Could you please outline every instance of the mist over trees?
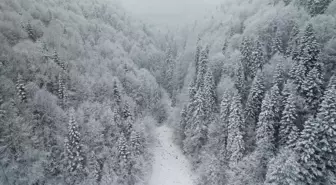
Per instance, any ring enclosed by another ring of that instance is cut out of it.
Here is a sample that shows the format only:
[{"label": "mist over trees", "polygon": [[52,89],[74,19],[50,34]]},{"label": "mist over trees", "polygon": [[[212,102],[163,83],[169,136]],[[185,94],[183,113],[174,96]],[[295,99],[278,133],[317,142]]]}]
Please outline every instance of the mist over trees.
[{"label": "mist over trees", "polygon": [[149,184],[153,162],[153,145],[157,139],[153,133],[155,128],[165,123],[174,129],[175,144],[181,149],[192,165],[193,172],[199,176],[194,184],[317,185],[330,185],[336,183],[336,36],[336,0],[224,0],[213,12],[209,12],[204,18],[174,30],[163,30],[130,17],[118,1],[111,0],[1,0],[0,6],[0,111],[0,184],[33,185],[55,184],[140,185]]}]

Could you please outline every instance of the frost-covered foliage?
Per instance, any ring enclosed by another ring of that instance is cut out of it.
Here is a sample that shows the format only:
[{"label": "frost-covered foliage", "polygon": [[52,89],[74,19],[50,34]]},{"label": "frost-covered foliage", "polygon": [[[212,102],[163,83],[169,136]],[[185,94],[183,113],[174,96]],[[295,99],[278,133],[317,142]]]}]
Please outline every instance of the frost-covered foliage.
[{"label": "frost-covered foliage", "polygon": [[[186,154],[192,156],[196,153],[207,153],[201,156],[201,161],[192,161],[196,171],[202,173],[200,179],[201,184],[240,184],[335,184],[334,158],[331,154],[336,148],[333,144],[334,127],[332,118],[333,112],[333,97],[335,93],[332,85],[326,85],[334,83],[335,67],[335,1],[267,0],[225,0],[217,10],[198,22],[193,31],[198,30],[198,35],[189,34],[187,45],[181,53],[183,60],[189,63],[184,84],[181,88],[181,97],[189,97],[189,104],[182,100],[178,107],[184,107],[181,122],[184,130],[194,123],[199,123],[199,119],[189,112],[191,103],[196,100],[199,87],[196,79],[202,69],[197,59],[201,53],[198,45],[210,45],[208,65],[216,67],[211,68],[215,78],[215,87],[217,91],[215,101],[220,110],[210,118],[202,119],[202,123],[210,121],[206,131],[201,131],[207,134],[207,141],[203,143],[199,142],[197,152],[190,150],[185,150]],[[183,135],[180,139],[186,140],[190,139],[190,135]],[[193,122],[184,121],[191,118]]]},{"label": "frost-covered foliage", "polygon": [[[147,127],[155,122],[147,122],[143,117],[153,117],[164,122],[167,106],[162,100],[165,94],[150,71],[151,67],[144,67],[142,62],[147,61],[145,53],[151,53],[153,63],[161,61],[160,56],[164,53],[160,48],[150,29],[141,29],[145,26],[129,17],[115,0],[101,0],[97,1],[83,0],[66,1],[60,0],[5,0],[0,2],[0,65],[0,117],[0,167],[0,184],[145,184],[150,170],[150,153],[148,149],[148,140],[152,137]],[[117,158],[119,152],[127,161]]]}]

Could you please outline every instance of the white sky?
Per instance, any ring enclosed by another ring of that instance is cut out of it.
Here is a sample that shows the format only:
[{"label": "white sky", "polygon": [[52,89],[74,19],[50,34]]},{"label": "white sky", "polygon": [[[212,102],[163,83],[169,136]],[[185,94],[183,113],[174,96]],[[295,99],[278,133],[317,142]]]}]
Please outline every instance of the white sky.
[{"label": "white sky", "polygon": [[211,9],[215,9],[217,4],[218,6],[222,0],[120,0],[124,7],[135,16],[148,22],[160,25],[165,25],[174,26],[192,22],[197,19],[201,18]]}]

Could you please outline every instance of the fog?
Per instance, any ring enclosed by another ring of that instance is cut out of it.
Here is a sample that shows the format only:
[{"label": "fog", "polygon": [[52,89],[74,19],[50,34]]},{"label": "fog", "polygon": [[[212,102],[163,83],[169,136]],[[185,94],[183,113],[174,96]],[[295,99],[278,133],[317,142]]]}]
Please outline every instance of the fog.
[{"label": "fog", "polygon": [[217,5],[224,0],[122,0],[121,2],[126,10],[135,16],[143,20],[148,23],[151,23],[156,25],[174,27],[188,23],[203,17],[209,12],[215,10]]}]

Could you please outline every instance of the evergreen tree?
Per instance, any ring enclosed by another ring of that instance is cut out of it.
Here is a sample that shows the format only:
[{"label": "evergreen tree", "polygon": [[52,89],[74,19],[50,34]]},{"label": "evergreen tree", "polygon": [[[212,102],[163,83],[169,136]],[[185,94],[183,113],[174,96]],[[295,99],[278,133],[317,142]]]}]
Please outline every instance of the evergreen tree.
[{"label": "evergreen tree", "polygon": [[266,165],[268,160],[274,155],[277,132],[279,125],[279,106],[280,94],[279,90],[277,86],[273,86],[269,92],[266,95],[262,103],[261,112],[259,116],[259,120],[257,126],[256,138],[257,150],[258,151],[262,161],[262,165]]},{"label": "evergreen tree", "polygon": [[[185,138],[186,137],[185,134],[186,125],[188,121],[188,107],[185,105],[182,110],[181,112],[181,116],[179,128],[178,132],[180,136],[181,141],[183,141]],[[182,147],[183,149],[183,146]]]},{"label": "evergreen tree", "polygon": [[36,42],[37,38],[37,37],[33,28],[31,25],[30,21],[29,20],[25,28],[27,33],[28,33],[29,38],[34,42]]},{"label": "evergreen tree", "polygon": [[206,115],[208,115],[208,119],[212,117],[211,114],[219,112],[218,111],[217,104],[217,98],[215,88],[216,88],[215,85],[212,72],[210,68],[208,68],[204,78],[204,90]]},{"label": "evergreen tree", "polygon": [[303,84],[302,85],[302,89],[304,97],[306,101],[306,104],[312,115],[315,115],[317,110],[320,103],[320,98],[322,95],[322,89],[323,83],[322,76],[316,68],[313,68],[308,74]]},{"label": "evergreen tree", "polygon": [[335,123],[336,117],[336,79],[334,75],[330,81],[324,96],[323,96],[319,111],[317,115],[317,120],[319,123],[321,128],[318,141],[319,141],[318,146],[322,154],[321,157],[323,161],[325,171],[324,173],[324,177],[331,173],[336,174],[336,155],[335,157],[336,149],[336,127]]},{"label": "evergreen tree", "polygon": [[305,29],[303,36],[301,39],[299,49],[299,53],[298,59],[304,64],[305,68],[305,75],[307,75],[309,71],[313,69],[315,67],[318,60],[318,56],[320,52],[318,44],[316,39],[315,32],[313,28],[312,24],[308,24]]},{"label": "evergreen tree", "polygon": [[88,170],[88,176],[90,183],[90,184],[94,185],[98,185],[100,183],[102,174],[102,166],[97,158],[96,154],[93,150],[90,154],[89,159]]},{"label": "evergreen tree", "polygon": [[231,109],[229,117],[228,134],[228,142],[227,147],[228,155],[230,163],[231,166],[236,164],[242,159],[245,149],[245,144],[243,138],[243,134],[242,129],[244,126],[241,100],[239,96],[240,95],[236,93],[233,98],[232,100]]},{"label": "evergreen tree", "polygon": [[61,66],[61,61],[58,54],[56,50],[54,50],[53,57],[53,61],[59,66]]},{"label": "evergreen tree", "polygon": [[223,146],[225,149],[226,151],[228,136],[228,130],[229,122],[229,118],[231,107],[231,102],[230,98],[231,98],[227,91],[225,91],[221,102],[220,109],[220,121],[221,125],[220,132],[224,135],[222,136],[224,141],[225,142],[221,142]]},{"label": "evergreen tree", "polygon": [[296,102],[297,96],[296,98],[295,94],[291,94],[286,101],[286,105],[284,110],[280,124],[279,136],[280,140],[280,145],[285,147],[289,146],[293,146],[298,138],[299,132],[295,122],[298,116],[297,113]]},{"label": "evergreen tree", "polygon": [[293,83],[295,84],[295,88],[296,90],[299,94],[303,94],[303,84],[305,80],[306,76],[305,75],[306,67],[302,61],[301,61],[297,64],[299,65],[294,66],[294,70],[293,68],[294,73],[293,76],[294,74]]},{"label": "evergreen tree", "polygon": [[239,94],[242,98],[243,102],[246,99],[247,93],[245,82],[244,70],[242,65],[240,62],[239,65],[235,72],[234,81],[235,88],[236,88]]},{"label": "evergreen tree", "polygon": [[118,141],[118,157],[121,162],[127,163],[128,161],[128,160],[130,153],[128,144],[126,139],[123,133],[122,133],[119,138]]},{"label": "evergreen tree", "polygon": [[284,84],[285,80],[284,72],[283,67],[281,64],[278,64],[276,68],[275,75],[274,73],[273,80],[273,85],[277,85],[280,91],[284,90],[283,89]]},{"label": "evergreen tree", "polygon": [[79,130],[77,123],[75,119],[75,113],[73,109],[71,109],[70,112],[70,117],[69,121],[67,138],[65,142],[65,151],[67,162],[67,170],[75,176],[76,176],[81,173],[84,167],[84,155],[82,149],[81,140]]},{"label": "evergreen tree", "polygon": [[19,97],[20,101],[24,103],[27,102],[26,91],[24,83],[21,75],[19,73],[17,80],[16,89],[17,87],[17,93]]},{"label": "evergreen tree", "polygon": [[304,6],[309,13],[313,16],[320,14],[323,14],[326,9],[327,9],[329,5],[333,0],[299,0],[300,4]]},{"label": "evergreen tree", "polygon": [[254,78],[257,73],[259,69],[262,69],[265,63],[265,57],[262,48],[262,46],[259,40],[256,40],[254,48],[252,52],[252,56],[251,73],[251,78]]},{"label": "evergreen tree", "polygon": [[204,88],[204,84],[205,76],[207,72],[208,64],[209,63],[208,58],[207,50],[203,50],[201,53],[200,57],[200,61],[199,63],[197,76],[196,83],[196,87],[197,91],[201,89],[202,91]]},{"label": "evergreen tree", "polygon": [[244,37],[241,45],[240,50],[242,56],[241,61],[243,72],[244,80],[245,80],[249,79],[247,78],[253,76],[253,74],[251,70],[253,67],[253,57],[252,59],[253,53],[253,44],[252,39],[250,39],[246,37]]},{"label": "evergreen tree", "polygon": [[259,70],[257,75],[254,79],[252,83],[252,85],[247,101],[245,109],[246,125],[251,125],[252,127],[256,127],[255,126],[258,121],[258,115],[260,114],[262,101],[264,96],[265,91],[264,76],[262,72],[260,71]]},{"label": "evergreen tree", "polygon": [[144,148],[142,140],[138,132],[134,131],[132,131],[131,134],[130,138],[131,144],[131,153],[136,156],[141,155],[143,152],[143,148]]},{"label": "evergreen tree", "polygon": [[286,55],[291,57],[293,60],[297,60],[298,58],[297,59],[298,54],[297,51],[300,41],[299,35],[300,31],[298,25],[295,23],[291,31],[286,52]]},{"label": "evergreen tree", "polygon": [[304,128],[300,135],[300,137],[297,143],[296,151],[297,151],[300,157],[297,162],[300,164],[300,170],[297,176],[298,179],[305,184],[311,185],[315,184],[320,180],[323,173],[323,168],[324,170],[323,163],[324,163],[321,158],[321,152],[318,146],[318,142],[320,130],[320,124],[315,118],[311,117],[305,123]]},{"label": "evergreen tree", "polygon": [[118,107],[119,106],[121,105],[121,97],[118,85],[116,79],[113,83],[113,97],[114,101]]},{"label": "evergreen tree", "polygon": [[283,48],[282,50],[283,46],[282,41],[280,35],[277,33],[273,39],[272,46],[272,53],[273,55],[277,53],[283,53]]}]

